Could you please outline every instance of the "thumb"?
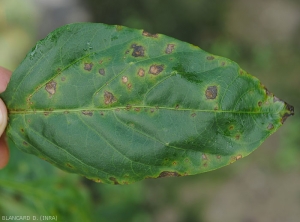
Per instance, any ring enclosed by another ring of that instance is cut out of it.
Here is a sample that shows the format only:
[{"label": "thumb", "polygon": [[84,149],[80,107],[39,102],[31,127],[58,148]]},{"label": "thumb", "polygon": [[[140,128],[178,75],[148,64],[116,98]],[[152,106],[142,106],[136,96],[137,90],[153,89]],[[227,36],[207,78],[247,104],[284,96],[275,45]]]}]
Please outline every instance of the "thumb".
[{"label": "thumb", "polygon": [[6,127],[7,123],[7,111],[6,107],[1,99],[0,100],[0,169],[7,165],[9,157],[9,152],[5,139],[4,135],[2,135]]},{"label": "thumb", "polygon": [[6,127],[7,123],[7,110],[5,105],[3,101],[0,98],[0,136],[2,135]]}]

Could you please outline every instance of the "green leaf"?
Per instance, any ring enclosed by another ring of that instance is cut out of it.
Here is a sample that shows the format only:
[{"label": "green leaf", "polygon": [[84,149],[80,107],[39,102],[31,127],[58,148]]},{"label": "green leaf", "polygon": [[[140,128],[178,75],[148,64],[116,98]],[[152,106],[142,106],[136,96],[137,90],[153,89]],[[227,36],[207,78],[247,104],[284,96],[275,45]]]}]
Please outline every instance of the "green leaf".
[{"label": "green leaf", "polygon": [[0,96],[6,102],[9,112],[9,123],[6,135],[22,150],[38,156],[64,170],[83,175],[98,182],[117,184],[125,184],[148,178],[191,175],[212,170],[230,164],[252,152],[271,134],[275,132],[293,112],[293,107],[281,101],[266,89],[259,80],[245,72],[235,63],[227,59],[210,54],[190,44],[159,34],[153,35],[144,31],[118,26],[112,26],[101,24],[70,24],[55,30],[37,44],[13,74],[7,90]]}]

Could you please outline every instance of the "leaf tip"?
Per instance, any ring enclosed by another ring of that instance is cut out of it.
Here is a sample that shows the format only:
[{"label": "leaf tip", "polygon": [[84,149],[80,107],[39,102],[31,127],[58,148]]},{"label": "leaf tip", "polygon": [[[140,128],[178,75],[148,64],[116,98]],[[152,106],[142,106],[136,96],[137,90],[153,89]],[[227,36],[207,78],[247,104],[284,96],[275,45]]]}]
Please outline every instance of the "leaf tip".
[{"label": "leaf tip", "polygon": [[287,118],[294,115],[294,108],[293,106],[288,104],[289,103],[284,102],[285,108],[284,112],[281,119],[281,123],[283,124],[286,120]]}]

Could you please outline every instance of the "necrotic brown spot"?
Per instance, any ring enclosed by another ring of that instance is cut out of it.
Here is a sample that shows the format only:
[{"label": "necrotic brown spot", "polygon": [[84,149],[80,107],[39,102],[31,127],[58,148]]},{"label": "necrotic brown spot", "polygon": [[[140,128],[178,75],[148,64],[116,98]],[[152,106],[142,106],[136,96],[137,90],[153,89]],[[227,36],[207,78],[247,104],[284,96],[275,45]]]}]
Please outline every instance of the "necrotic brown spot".
[{"label": "necrotic brown spot", "polygon": [[144,31],[143,31],[142,35],[147,37],[151,37],[156,38],[158,37],[158,34],[152,34],[148,32]]},{"label": "necrotic brown spot", "polygon": [[119,183],[116,178],[112,177],[109,178],[109,179],[114,182],[115,185],[118,185]]},{"label": "necrotic brown spot", "polygon": [[270,123],[267,128],[269,130],[270,130],[274,129],[274,125],[271,123]]},{"label": "necrotic brown spot", "polygon": [[207,60],[214,60],[214,56],[207,56]]},{"label": "necrotic brown spot", "polygon": [[204,154],[202,154],[202,158],[203,160],[207,160],[207,156]]},{"label": "necrotic brown spot", "polygon": [[191,116],[194,117],[196,116],[196,113],[192,113]]},{"label": "necrotic brown spot", "polygon": [[133,48],[133,51],[132,56],[137,57],[143,57],[144,55],[144,48],[141,46],[139,46],[135,44],[134,43],[131,47]]},{"label": "necrotic brown spot", "polygon": [[48,116],[51,112],[47,111],[45,111],[44,114],[44,116]]},{"label": "necrotic brown spot", "polygon": [[92,71],[91,70],[93,66],[93,63],[84,63],[84,69],[88,71]]},{"label": "necrotic brown spot", "polygon": [[159,176],[158,177],[158,178],[167,177],[178,177],[181,175],[176,172],[162,171],[164,172],[161,172]]},{"label": "necrotic brown spot", "polygon": [[105,71],[102,67],[100,70],[99,68],[99,74],[104,76],[105,75]]},{"label": "necrotic brown spot", "polygon": [[285,102],[285,104],[284,102],[287,111],[286,112],[282,117],[281,122],[283,124],[289,116],[293,116],[294,114],[294,107],[290,105]]},{"label": "necrotic brown spot", "polygon": [[141,78],[142,77],[145,75],[145,70],[141,68],[140,68],[138,72],[138,74]]},{"label": "necrotic brown spot", "polygon": [[242,155],[240,154],[236,156],[236,160],[238,160],[242,158]]},{"label": "necrotic brown spot", "polygon": [[215,99],[217,95],[218,91],[216,86],[209,86],[206,90],[205,94],[207,99]]},{"label": "necrotic brown spot", "polygon": [[127,76],[123,76],[122,78],[122,82],[125,83],[129,82],[128,81],[128,77]]},{"label": "necrotic brown spot", "polygon": [[275,96],[274,95],[273,100],[274,103],[279,101],[284,102],[282,101],[278,98]]},{"label": "necrotic brown spot", "polygon": [[114,96],[111,92],[105,91],[104,94],[104,100],[105,104],[111,104],[115,102],[116,102],[116,98]]},{"label": "necrotic brown spot", "polygon": [[93,179],[94,182],[98,183],[102,183],[100,179]]},{"label": "necrotic brown spot", "polygon": [[86,110],[81,112],[83,113],[81,114],[89,116],[93,116],[93,112],[92,111],[88,111]]},{"label": "necrotic brown spot", "polygon": [[129,111],[132,107],[129,103],[127,106],[126,104],[125,110]]},{"label": "necrotic brown spot", "polygon": [[67,165],[67,167],[71,168],[75,168],[69,163],[65,164]]},{"label": "necrotic brown spot", "polygon": [[155,75],[157,75],[163,71],[164,67],[163,65],[155,65],[157,64],[153,65],[149,68],[149,73]]},{"label": "necrotic brown spot", "polygon": [[66,79],[67,78],[63,77],[62,76],[61,81],[65,81]]},{"label": "necrotic brown spot", "polygon": [[56,91],[56,87],[57,83],[56,82],[52,80],[51,82],[50,80],[50,82],[46,84],[45,89],[50,95],[54,95]]},{"label": "necrotic brown spot", "polygon": [[172,52],[175,47],[175,44],[168,44],[166,49],[165,52],[167,54],[173,53]]}]

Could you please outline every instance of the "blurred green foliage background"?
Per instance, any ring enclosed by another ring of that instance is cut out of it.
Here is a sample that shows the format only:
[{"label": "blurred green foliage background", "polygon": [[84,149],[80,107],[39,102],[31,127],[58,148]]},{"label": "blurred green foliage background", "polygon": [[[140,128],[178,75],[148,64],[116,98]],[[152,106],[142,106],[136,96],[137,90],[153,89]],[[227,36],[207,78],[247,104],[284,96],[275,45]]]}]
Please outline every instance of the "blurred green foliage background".
[{"label": "blurred green foliage background", "polygon": [[143,0],[84,0],[0,0],[0,65],[14,70],[37,41],[59,26],[69,23],[88,21],[122,25],[146,30],[153,33],[162,33],[196,45],[209,52],[230,58],[240,64],[242,68],[260,79],[269,90],[282,99],[295,106],[296,115],[288,120],[281,129],[265,141],[260,148],[248,157],[222,169],[200,175],[177,178],[150,179],[131,185],[117,186],[98,184],[76,175],[66,173],[35,157],[21,152],[11,144],[11,161],[5,169],[0,171],[0,221],[3,216],[38,216],[43,215],[57,216],[59,221],[146,222],[191,222],[196,221],[251,222],[300,221],[300,119],[298,113],[300,106],[300,0],[213,0]]}]

